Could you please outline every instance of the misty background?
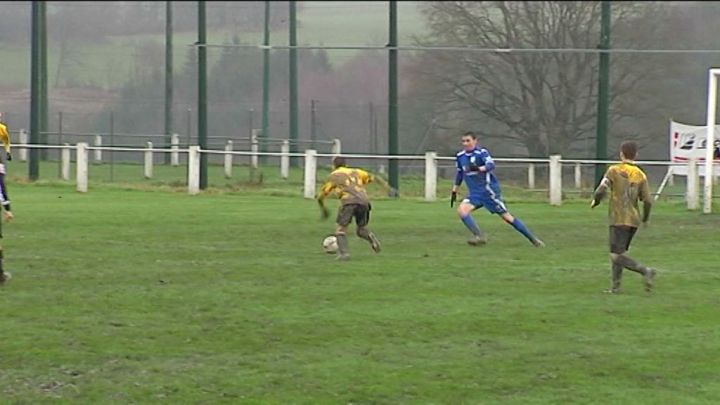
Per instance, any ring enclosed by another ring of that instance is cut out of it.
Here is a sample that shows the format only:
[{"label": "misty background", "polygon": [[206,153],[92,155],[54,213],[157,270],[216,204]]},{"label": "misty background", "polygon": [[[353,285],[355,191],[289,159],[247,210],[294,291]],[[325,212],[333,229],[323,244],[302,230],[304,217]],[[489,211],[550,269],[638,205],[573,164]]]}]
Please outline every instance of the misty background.
[{"label": "misty background", "polygon": [[[594,157],[597,103],[598,54],[399,51],[399,133],[401,154],[421,154],[431,149],[445,156],[458,149],[458,135],[465,130],[475,130],[496,157],[545,157],[555,152],[569,158]],[[57,131],[58,113],[62,111],[65,142],[72,142],[72,133],[108,132],[112,111],[115,133],[162,134],[164,130],[164,56],[165,2],[47,2],[48,41],[49,131]],[[531,48],[596,48],[599,42],[600,2],[398,2],[399,45],[432,45]],[[378,50],[298,50],[300,139],[310,139],[313,129],[318,140],[342,139],[344,153],[385,153],[387,146],[387,51]],[[639,140],[643,159],[668,159],[668,121],[672,119],[689,124],[704,124],[708,67],[720,66],[720,54],[636,54],[611,54],[611,120],[608,144],[612,157],[621,139]],[[712,2],[613,2],[611,48],[648,49],[716,49],[720,27],[714,23],[720,15],[720,4]],[[208,48],[208,133],[213,147],[220,149],[227,139],[248,140],[253,128],[261,128],[262,96],[262,50],[246,48]],[[298,41],[300,45],[386,45],[388,32],[388,2],[306,2],[298,2]],[[30,2],[4,0],[0,5],[0,108],[12,130],[29,127],[30,40]],[[174,2],[174,84],[173,131],[192,143],[196,135],[197,49],[189,45],[197,40],[197,7],[195,2]],[[207,28],[209,44],[258,44],[262,42],[264,2],[207,2]],[[270,58],[270,138],[288,138],[288,51],[272,50]],[[288,44],[288,2],[271,2],[271,45]],[[141,138],[127,139],[122,142],[144,144]]]}]

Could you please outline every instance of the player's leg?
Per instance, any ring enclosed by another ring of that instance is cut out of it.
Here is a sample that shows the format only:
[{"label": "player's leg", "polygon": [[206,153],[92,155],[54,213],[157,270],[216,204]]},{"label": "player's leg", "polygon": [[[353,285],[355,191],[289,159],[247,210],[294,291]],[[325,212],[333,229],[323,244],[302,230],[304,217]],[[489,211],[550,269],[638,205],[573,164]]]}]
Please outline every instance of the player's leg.
[{"label": "player's leg", "polygon": [[544,243],[532,233],[522,221],[518,218],[513,216],[509,212],[505,211],[505,212],[499,214],[504,221],[510,225],[517,231],[527,238],[534,246],[539,247],[544,247]]},{"label": "player's leg", "polygon": [[486,243],[487,239],[477,224],[472,216],[472,212],[479,206],[470,198],[466,198],[460,204],[457,211],[460,218],[463,223],[470,231],[473,235],[467,243],[474,245],[481,245]]},{"label": "player's leg", "polygon": [[620,292],[622,277],[623,270],[623,266],[619,264],[614,262],[611,260],[612,277],[612,281],[611,288],[604,292],[611,293],[616,293]]},{"label": "player's leg", "polygon": [[380,252],[381,248],[379,240],[373,232],[368,227],[370,219],[371,206],[369,203],[367,206],[361,205],[357,205],[355,213],[355,219],[357,227],[357,235],[370,243],[371,247],[376,253]]},{"label": "player's leg", "polygon": [[500,212],[498,213],[504,221],[513,227],[517,231],[527,238],[534,246],[539,247],[543,247],[545,246],[544,242],[535,236],[519,218],[515,217],[509,213],[504,206],[499,210],[503,210],[506,212]]},{"label": "player's leg", "polygon": [[609,293],[618,293],[620,292],[622,277],[624,266],[615,260],[615,256],[625,251],[626,241],[623,240],[623,233],[614,226],[609,226],[609,239],[610,257],[612,280],[611,288],[603,292]]},{"label": "player's leg", "polygon": [[611,249],[610,258],[614,266],[616,265],[638,273],[643,276],[646,290],[651,292],[653,285],[653,281],[656,271],[638,262],[627,255],[627,251],[638,228],[623,226],[612,226],[610,229]]},{"label": "player's leg", "polygon": [[[1,243],[0,245],[0,286],[6,283],[11,278],[11,274],[8,272],[4,270],[4,261],[3,248]],[[2,222],[0,219],[0,241],[2,238]]]},{"label": "player's leg", "polygon": [[499,188],[493,187],[488,187],[486,193],[480,197],[480,201],[482,204],[490,213],[497,214],[507,223],[523,235],[536,247],[545,247],[544,243],[532,233],[522,221],[518,218],[513,217],[509,212],[505,204],[502,200],[501,194]]},{"label": "player's leg", "polygon": [[1,245],[0,247],[0,285],[2,285],[9,279],[8,275],[9,274],[4,271],[2,261],[3,263],[3,251]]},{"label": "player's leg", "polygon": [[[4,253],[2,245],[0,245],[0,286],[4,284],[8,281],[9,281],[11,277],[10,273],[4,270]],[[0,238],[2,237],[0,233]]]},{"label": "player's leg", "polygon": [[338,246],[338,253],[337,260],[348,260],[350,257],[347,236],[347,230],[348,226],[352,220],[355,208],[353,204],[346,205],[342,205],[339,209],[336,221],[336,228],[335,235]]}]

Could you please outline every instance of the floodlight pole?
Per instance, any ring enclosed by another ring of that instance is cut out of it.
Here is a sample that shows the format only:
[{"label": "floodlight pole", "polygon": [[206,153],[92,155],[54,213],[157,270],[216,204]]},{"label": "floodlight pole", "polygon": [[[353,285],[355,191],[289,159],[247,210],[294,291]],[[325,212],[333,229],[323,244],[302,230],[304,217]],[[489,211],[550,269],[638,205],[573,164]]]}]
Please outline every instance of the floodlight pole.
[{"label": "floodlight pole", "polygon": [[[393,49],[397,44],[398,33],[397,20],[397,1],[391,0],[389,3],[389,39],[388,46],[392,48],[389,50],[388,105],[388,155],[398,155],[399,151],[398,138],[398,86],[397,49]],[[390,186],[399,191],[399,183],[398,160],[391,159],[388,163],[388,174]]]},{"label": "floodlight pole", "polygon": [[[173,34],[172,21],[172,1],[166,1],[165,53],[165,123],[164,127],[165,133],[165,145],[167,149],[171,149],[172,134],[173,130],[172,126],[173,118],[172,103],[173,105],[173,61],[172,38]],[[164,163],[168,166],[171,162],[171,158],[170,153],[165,153]]]},{"label": "floodlight pole", "polygon": [[[198,1],[198,46],[198,85],[198,142],[201,149],[204,150],[208,149],[207,138],[207,74],[206,69],[207,65],[206,44],[206,5],[204,0]],[[208,185],[208,157],[207,153],[200,153],[199,189],[206,189]]]},{"label": "floodlight pole", "polygon": [[714,155],[714,142],[715,138],[714,133],[716,122],[717,88],[717,76],[720,75],[720,69],[709,69],[709,83],[707,109],[707,120],[705,169],[704,188],[704,201],[703,212],[706,214],[712,213],[713,174],[714,175],[713,167]]},{"label": "floodlight pole", "polygon": [[[39,133],[41,125],[41,99],[40,61],[41,31],[41,1],[33,1],[31,6],[32,12],[31,51],[31,71],[30,126],[30,135],[29,144],[39,144]],[[28,178],[32,181],[39,179],[39,149],[33,148],[29,150]]]},{"label": "floodlight pole", "polygon": [[[40,78],[40,103],[39,107],[40,117],[39,134],[38,138],[40,144],[48,144],[48,95],[47,72],[47,17],[46,2],[41,0],[40,5],[40,26],[39,30],[40,40],[39,60]],[[40,151],[40,158],[43,162],[47,160],[48,152],[47,148]]]},{"label": "floodlight pole", "polygon": [[[297,69],[297,49],[291,48],[289,52],[289,131],[290,149],[291,153],[297,153],[298,127],[298,92]],[[296,1],[289,1],[289,46],[297,46],[297,32],[296,9]],[[291,160],[291,167],[298,167],[298,158],[292,155]]]},{"label": "floodlight pole", "polygon": [[[263,51],[263,83],[262,106],[262,130],[260,136],[266,139],[269,137],[269,85],[270,67],[269,63],[270,51],[267,47]],[[266,0],[265,3],[264,26],[264,34],[263,43],[266,47],[270,45],[270,1]],[[261,152],[267,152],[267,142],[260,142],[260,148]],[[259,158],[263,164],[267,162],[267,157],[263,155]]]},{"label": "floodlight pole", "polygon": [[[607,160],[607,138],[608,126],[609,104],[609,64],[610,54],[607,52],[601,52],[599,56],[598,106],[597,123],[596,148],[596,156],[597,160]],[[602,1],[601,8],[601,31],[599,49],[604,50],[610,50],[610,44],[611,14],[610,1]],[[605,164],[597,164],[595,168],[595,185],[599,184],[604,176],[605,168]]]},{"label": "floodlight pole", "polygon": [[310,132],[311,138],[311,149],[316,149],[317,132],[317,128],[316,113],[317,113],[316,106],[316,100],[311,98],[311,124],[310,122],[311,128]]}]

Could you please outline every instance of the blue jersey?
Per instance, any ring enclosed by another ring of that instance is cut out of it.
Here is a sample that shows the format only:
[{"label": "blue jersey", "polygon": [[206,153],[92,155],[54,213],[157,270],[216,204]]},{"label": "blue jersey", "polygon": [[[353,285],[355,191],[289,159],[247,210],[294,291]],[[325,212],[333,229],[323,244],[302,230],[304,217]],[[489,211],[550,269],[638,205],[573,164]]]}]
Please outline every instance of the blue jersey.
[{"label": "blue jersey", "polygon": [[[469,195],[482,195],[493,192],[499,194],[499,184],[497,178],[494,173],[495,163],[486,148],[476,148],[470,152],[466,151],[458,152],[456,156],[457,173],[455,181],[455,185],[459,186],[464,181],[469,191]],[[480,167],[485,167],[485,172],[479,170]]]}]

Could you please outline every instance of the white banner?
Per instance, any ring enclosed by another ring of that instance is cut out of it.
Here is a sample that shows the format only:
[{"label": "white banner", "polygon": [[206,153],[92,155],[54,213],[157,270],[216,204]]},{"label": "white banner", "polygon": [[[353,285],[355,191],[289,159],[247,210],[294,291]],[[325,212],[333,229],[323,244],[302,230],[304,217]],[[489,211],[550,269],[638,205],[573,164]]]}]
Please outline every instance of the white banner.
[{"label": "white banner", "polygon": [[[683,124],[672,121],[670,123],[670,149],[671,161],[675,163],[688,163],[690,159],[694,157],[699,164],[705,162],[707,137],[707,126],[696,126]],[[715,126],[715,158],[713,168],[714,176],[720,176],[720,125]],[[678,175],[687,175],[687,166],[673,166],[673,174]],[[705,173],[704,163],[698,168],[699,175],[704,177]]]}]

